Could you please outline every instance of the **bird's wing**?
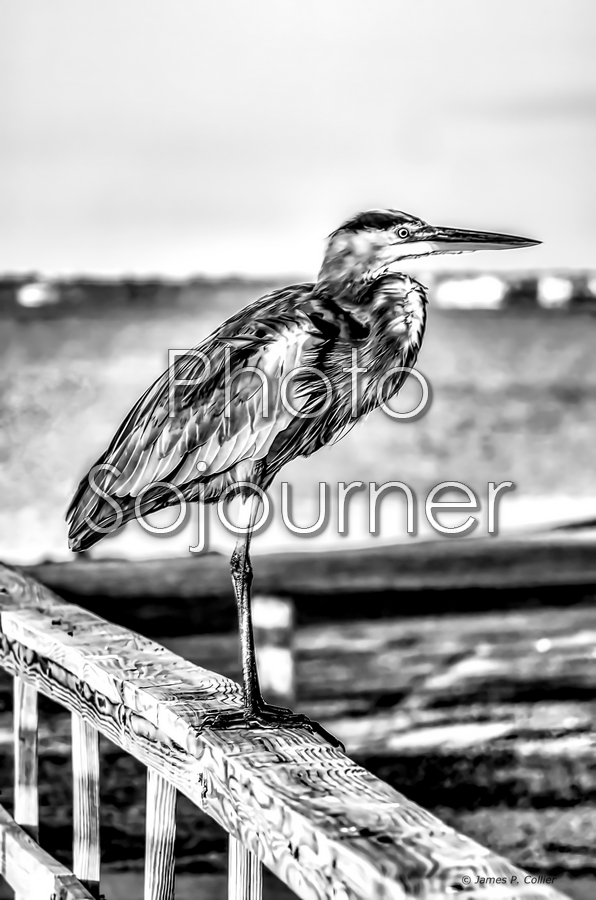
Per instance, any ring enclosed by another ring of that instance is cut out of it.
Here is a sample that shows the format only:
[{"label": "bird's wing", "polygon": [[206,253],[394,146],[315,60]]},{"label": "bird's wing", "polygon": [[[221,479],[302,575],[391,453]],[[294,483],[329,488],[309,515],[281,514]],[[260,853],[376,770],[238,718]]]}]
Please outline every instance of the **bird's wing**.
[{"label": "bird's wing", "polygon": [[[297,322],[258,342],[246,344],[246,336],[235,336],[208,356],[215,364],[215,370],[205,384],[202,380],[202,367],[196,356],[183,358],[175,381],[189,383],[173,390],[169,399],[163,385],[155,403],[151,403],[150,416],[142,415],[122,445],[117,447],[109,460],[122,473],[113,484],[113,491],[118,497],[137,496],[146,484],[162,480],[180,487],[200,478],[209,478],[233,467],[243,460],[264,458],[271,443],[295,416],[281,397],[280,384],[284,376],[303,363],[316,339],[306,324]],[[299,409],[305,403],[300,398],[291,404]]]},{"label": "bird's wing", "polygon": [[[269,296],[226,322],[216,332],[192,350],[180,355],[131,410],[106,451],[93,468],[93,487],[86,476],[81,483],[67,515],[71,537],[86,519],[97,522],[98,504],[109,516],[112,505],[105,496],[131,503],[150,485],[165,482],[184,491],[196,481],[204,482],[246,460],[263,460],[275,439],[296,417],[296,412],[318,401],[290,384],[284,398],[280,385],[284,377],[297,367],[314,364],[320,348],[328,339],[320,325],[296,304],[307,299],[311,285],[300,285]],[[171,490],[165,492],[163,506],[177,501]]]}]

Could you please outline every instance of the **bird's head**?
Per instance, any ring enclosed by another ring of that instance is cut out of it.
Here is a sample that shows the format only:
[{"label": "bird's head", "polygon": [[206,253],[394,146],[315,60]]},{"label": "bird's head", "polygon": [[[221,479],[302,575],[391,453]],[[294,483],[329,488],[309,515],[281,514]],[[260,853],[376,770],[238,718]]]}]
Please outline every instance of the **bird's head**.
[{"label": "bird's head", "polygon": [[441,254],[466,252],[480,250],[512,249],[532,246],[541,243],[536,240],[498,233],[433,226],[420,219],[398,210],[368,210],[351,218],[330,235],[319,277],[319,282],[335,282],[341,293],[351,293],[360,284],[365,285],[396,263],[402,260]]}]

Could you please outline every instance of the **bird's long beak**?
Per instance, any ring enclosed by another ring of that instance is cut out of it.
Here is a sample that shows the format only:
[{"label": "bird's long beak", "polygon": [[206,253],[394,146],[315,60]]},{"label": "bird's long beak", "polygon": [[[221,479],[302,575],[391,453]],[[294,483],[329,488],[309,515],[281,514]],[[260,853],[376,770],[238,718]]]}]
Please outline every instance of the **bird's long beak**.
[{"label": "bird's long beak", "polygon": [[533,239],[498,233],[430,226],[425,226],[412,237],[413,242],[425,242],[432,246],[431,253],[458,253],[479,250],[490,250],[513,249],[534,246],[542,242]]}]

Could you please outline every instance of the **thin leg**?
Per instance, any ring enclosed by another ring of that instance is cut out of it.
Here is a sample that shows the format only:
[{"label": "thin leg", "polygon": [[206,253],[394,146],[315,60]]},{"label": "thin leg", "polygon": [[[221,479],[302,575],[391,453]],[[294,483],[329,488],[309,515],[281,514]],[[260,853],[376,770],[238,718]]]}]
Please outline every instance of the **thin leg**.
[{"label": "thin leg", "polygon": [[252,619],[251,604],[251,592],[253,573],[249,552],[250,538],[250,533],[246,533],[244,540],[238,541],[231,558],[231,574],[236,600],[238,614],[244,694],[244,704],[245,710],[251,712],[256,710],[263,702],[259,683]]},{"label": "thin leg", "polygon": [[226,727],[253,727],[257,728],[270,727],[305,727],[319,734],[328,742],[343,749],[343,745],[320,725],[301,714],[295,714],[289,709],[270,705],[265,702],[260,691],[251,612],[251,590],[253,575],[249,550],[252,530],[260,509],[260,498],[254,494],[250,501],[248,526],[244,537],[237,543],[231,558],[231,572],[238,612],[244,692],[244,708],[242,712],[223,713],[207,717],[205,721],[205,727],[215,728]]}]

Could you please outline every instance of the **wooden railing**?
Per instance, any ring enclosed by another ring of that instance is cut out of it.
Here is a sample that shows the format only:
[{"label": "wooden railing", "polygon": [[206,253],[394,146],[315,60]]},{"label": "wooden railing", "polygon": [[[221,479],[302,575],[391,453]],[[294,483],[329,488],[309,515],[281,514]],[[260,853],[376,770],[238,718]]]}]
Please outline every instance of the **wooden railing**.
[{"label": "wooden railing", "polygon": [[[458,833],[306,730],[201,730],[205,713],[241,705],[240,688],[235,682],[190,663],[152,641],[62,600],[32,579],[0,565],[0,664],[14,676],[15,788],[14,819],[0,806],[0,872],[22,900],[81,900],[99,896],[100,868],[99,815],[99,733],[147,765],[145,900],[167,900],[174,897],[175,800],[178,789],[229,832],[229,899],[256,900],[261,896],[261,863],[265,864],[304,900],[366,900],[414,897],[436,900],[458,894],[475,898],[553,898],[562,896],[546,885],[537,885],[520,869]],[[72,712],[73,798],[73,868],[70,872],[38,847],[37,754],[37,692],[45,694]]]}]

